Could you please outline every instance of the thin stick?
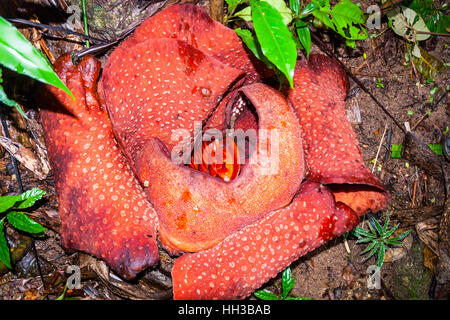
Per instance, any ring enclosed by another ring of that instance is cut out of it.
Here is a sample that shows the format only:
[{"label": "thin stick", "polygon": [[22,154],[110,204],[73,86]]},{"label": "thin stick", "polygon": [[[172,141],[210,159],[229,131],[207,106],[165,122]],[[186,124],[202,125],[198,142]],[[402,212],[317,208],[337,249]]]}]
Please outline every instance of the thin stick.
[{"label": "thin stick", "polygon": [[80,33],[74,31],[59,27],[56,27],[49,25],[33,22],[24,19],[14,18],[12,19],[7,19],[9,22],[22,24],[44,29],[61,32],[67,35],[75,35],[83,39],[89,40],[94,42],[96,43],[100,43],[104,44],[107,42],[104,40],[100,39]]},{"label": "thin stick", "polygon": [[377,163],[378,158],[381,148],[382,144],[384,140],[385,135],[387,130],[387,124],[385,124],[385,126],[384,131],[379,144],[377,152],[374,163],[372,170],[372,174],[373,173]]},{"label": "thin stick", "polygon": [[357,85],[370,96],[375,103],[391,118],[396,125],[402,132],[406,134],[406,131],[399,123],[390,113],[375,97],[365,86],[356,76],[352,74],[344,64],[338,59],[334,53],[329,50],[319,37],[318,37],[311,31],[311,36],[320,49],[332,58],[342,67],[351,79],[354,80]]},{"label": "thin stick", "polygon": [[[86,2],[85,0],[81,0],[82,7],[83,19],[83,23],[84,33],[87,37],[89,35],[87,22],[86,7]],[[86,47],[88,48],[90,47],[89,40],[86,40]]]}]

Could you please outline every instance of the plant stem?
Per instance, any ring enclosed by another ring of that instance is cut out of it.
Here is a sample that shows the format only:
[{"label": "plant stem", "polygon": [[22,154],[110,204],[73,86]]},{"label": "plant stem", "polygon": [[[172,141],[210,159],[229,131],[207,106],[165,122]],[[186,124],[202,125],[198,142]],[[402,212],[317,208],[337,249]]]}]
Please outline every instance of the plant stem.
[{"label": "plant stem", "polygon": [[[82,5],[83,21],[84,33],[87,37],[89,35],[88,32],[87,18],[86,11],[86,0],[81,0]],[[90,47],[89,40],[86,40],[86,47],[88,48]]]}]

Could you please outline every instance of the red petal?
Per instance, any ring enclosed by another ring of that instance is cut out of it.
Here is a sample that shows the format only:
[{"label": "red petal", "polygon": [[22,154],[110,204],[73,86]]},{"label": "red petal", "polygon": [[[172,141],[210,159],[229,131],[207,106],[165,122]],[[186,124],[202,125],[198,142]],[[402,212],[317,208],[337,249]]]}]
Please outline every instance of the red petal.
[{"label": "red petal", "polygon": [[256,69],[261,72],[268,73],[264,65],[257,59],[253,55],[249,50],[245,49],[243,43],[233,30],[228,28],[221,24],[210,18],[207,12],[195,5],[189,4],[184,4],[174,5],[160,12],[144,21],[128,39],[124,42],[123,46],[127,48],[151,38],[169,38],[182,40],[203,52],[207,55],[213,57],[226,64],[244,71],[248,83],[254,82],[260,78]]},{"label": "red petal", "polygon": [[[345,186],[345,190],[339,189],[341,193],[346,192],[357,193],[351,196],[341,197],[341,200],[360,213],[366,212],[371,208],[378,210],[386,206],[389,201],[389,197],[378,178],[373,175],[366,167],[359,149],[356,135],[347,119],[346,114],[344,100],[348,86],[348,79],[343,70],[328,57],[320,55],[311,55],[309,62],[299,62],[294,75],[294,89],[289,90],[289,99],[296,108],[302,129],[302,136],[306,160],[308,168],[308,179],[326,184],[356,184],[360,187]],[[375,196],[374,201],[378,204],[374,206],[367,206],[370,199],[360,201],[359,197],[366,198]]]},{"label": "red petal", "polygon": [[325,187],[313,182],[305,182],[290,205],[282,209],[272,212],[254,224],[248,225],[236,233],[231,235],[218,245],[208,250],[193,254],[186,254],[176,260],[172,272],[174,299],[242,299],[246,297],[301,256],[315,249],[328,240],[352,229],[359,221],[357,215],[349,208],[342,204],[335,205],[332,193]]},{"label": "red petal", "polygon": [[157,137],[163,141],[171,150],[179,141],[179,137],[172,141],[173,130],[182,129],[188,131],[181,136],[191,137],[194,131],[194,121],[202,122],[209,116],[228,88],[242,74],[239,70],[227,66],[215,59],[208,56],[183,41],[171,39],[149,39],[130,48],[123,45],[119,46],[110,57],[104,69],[102,79],[102,92],[111,120],[119,142],[123,147],[127,156],[134,161],[136,155],[150,138]]},{"label": "red petal", "polygon": [[[158,213],[160,221],[159,233],[163,244],[171,250],[198,251],[212,246],[243,226],[256,220],[268,212],[288,204],[299,187],[304,175],[304,168],[302,146],[300,138],[300,129],[296,116],[280,93],[262,84],[255,84],[242,88],[242,92],[249,98],[258,113],[259,129],[278,130],[279,144],[279,156],[273,159],[279,161],[278,172],[262,171],[262,163],[257,161],[256,151],[253,153],[249,162],[236,179],[228,183],[183,166],[174,164],[160,142],[152,141],[145,146],[137,158],[136,171],[141,181],[150,181],[153,185],[145,190]],[[180,229],[174,221],[181,216],[186,219],[185,228]],[[192,196],[187,202],[184,193],[188,193]],[[280,124],[284,121],[285,125]]]},{"label": "red petal", "polygon": [[124,157],[120,151],[114,139],[111,126],[105,111],[101,109],[95,97],[94,90],[101,64],[92,57],[85,57],[79,65],[73,66],[71,62],[71,54],[66,54],[55,63],[55,70],[74,94],[76,101],[72,100],[66,93],[48,85],[44,97],[40,97],[43,108],[40,113],[51,166],[53,170],[58,196],[61,220],[61,240],[65,248],[84,251],[103,259],[115,270],[126,279],[132,278],[139,272],[149,266],[156,264],[159,259],[156,237],[157,218],[154,209],[147,201]]}]

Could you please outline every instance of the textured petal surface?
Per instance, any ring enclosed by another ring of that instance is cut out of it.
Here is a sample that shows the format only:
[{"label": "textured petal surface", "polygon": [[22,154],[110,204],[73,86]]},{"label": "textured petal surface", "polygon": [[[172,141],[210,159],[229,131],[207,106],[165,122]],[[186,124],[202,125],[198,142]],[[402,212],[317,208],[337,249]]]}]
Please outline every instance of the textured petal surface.
[{"label": "textured petal surface", "polygon": [[123,45],[119,46],[110,57],[104,71],[102,78],[102,93],[117,137],[128,157],[134,161],[147,141],[155,136],[162,140],[171,150],[180,140],[171,140],[174,130],[186,130],[185,136],[192,137],[194,130],[194,121],[202,122],[209,116],[232,83],[242,75],[240,70],[229,67],[215,59],[208,56],[183,41],[171,39],[149,39],[130,48]]},{"label": "textured petal surface", "polygon": [[140,271],[158,262],[159,258],[156,237],[157,218],[154,209],[147,201],[144,194],[116,143],[106,112],[101,109],[95,97],[95,86],[101,65],[92,57],[85,57],[79,65],[73,67],[70,54],[60,58],[55,65],[56,71],[76,97],[74,102],[67,94],[53,87],[47,86],[42,101],[41,117],[49,158],[54,175],[57,190],[61,221],[61,238],[64,248],[84,251],[103,259],[125,278],[132,278]]},{"label": "textured petal surface", "polygon": [[124,47],[130,47],[151,38],[170,38],[182,40],[203,52],[207,55],[213,57],[226,64],[244,71],[246,76],[246,83],[254,82],[260,78],[258,72],[269,73],[264,64],[254,57],[252,53],[245,47],[240,39],[233,30],[226,27],[210,18],[206,11],[195,5],[187,3],[187,4],[172,5],[169,9],[164,10],[144,21],[128,39],[123,43]]},{"label": "textured petal surface", "polygon": [[[344,100],[348,86],[348,79],[343,70],[328,57],[321,55],[311,55],[309,62],[299,62],[294,75],[294,89],[289,90],[289,99],[297,111],[301,126],[306,161],[308,168],[307,179],[325,184],[356,184],[360,186],[353,188],[349,186],[339,189],[341,200],[360,213],[366,213],[370,208],[364,205],[371,201],[371,197],[375,194],[374,204],[370,207],[376,211],[386,206],[389,198],[378,178],[373,175],[366,167],[359,149],[356,135],[346,117]],[[354,192],[357,194],[345,196],[342,194]]]},{"label": "textured petal surface", "polygon": [[304,175],[304,164],[299,124],[294,113],[283,96],[272,88],[262,84],[254,84],[240,89],[252,103],[258,115],[258,143],[260,150],[265,150],[262,132],[266,131],[271,139],[271,154],[268,163],[254,151],[249,162],[244,167],[240,175],[234,181],[226,182],[182,165],[177,165],[173,163],[161,142],[153,141],[148,144],[137,158],[136,171],[141,181],[148,181],[150,185],[145,189],[159,216],[160,225],[159,234],[164,245],[172,251],[199,251],[212,246],[222,240],[231,233],[256,220],[266,213],[289,204],[300,185]]},{"label": "textured petal surface", "polygon": [[186,254],[176,260],[172,271],[174,299],[242,299],[246,297],[301,256],[318,247],[326,241],[352,229],[359,221],[358,216],[349,208],[342,204],[335,205],[333,196],[328,188],[317,183],[311,182],[305,182],[299,192],[290,205],[284,208],[271,213],[255,223],[247,226],[227,238],[216,246],[208,250],[192,254]]}]

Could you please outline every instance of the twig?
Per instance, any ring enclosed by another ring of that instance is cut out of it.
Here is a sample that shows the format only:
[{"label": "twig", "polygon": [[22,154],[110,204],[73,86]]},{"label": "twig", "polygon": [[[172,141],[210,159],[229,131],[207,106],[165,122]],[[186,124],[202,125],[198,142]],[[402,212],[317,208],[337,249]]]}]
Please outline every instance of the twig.
[{"label": "twig", "polygon": [[427,110],[426,112],[418,121],[411,129],[411,131],[414,131],[419,124],[426,118],[431,110]]},{"label": "twig", "polygon": [[351,73],[351,71],[338,59],[334,53],[329,50],[319,37],[317,37],[312,31],[311,34],[312,38],[318,47],[324,52],[335,60],[345,71],[351,79],[355,81],[359,87],[368,94],[379,107],[391,118],[396,125],[402,132],[406,134],[406,131],[390,113],[375,97],[357,77]]},{"label": "twig", "polygon": [[80,33],[74,31],[59,27],[56,27],[49,25],[33,22],[23,19],[15,18],[11,18],[6,20],[10,21],[9,22],[22,24],[44,29],[61,32],[67,35],[75,35],[83,39],[92,41],[92,42],[105,44],[107,42],[104,40],[100,39]]},{"label": "twig", "polygon": [[374,164],[372,169],[372,173],[374,172],[377,162],[378,158],[381,148],[384,138],[385,134],[386,134],[387,128],[388,127],[386,123],[385,126],[384,131],[379,144],[375,159]]}]

